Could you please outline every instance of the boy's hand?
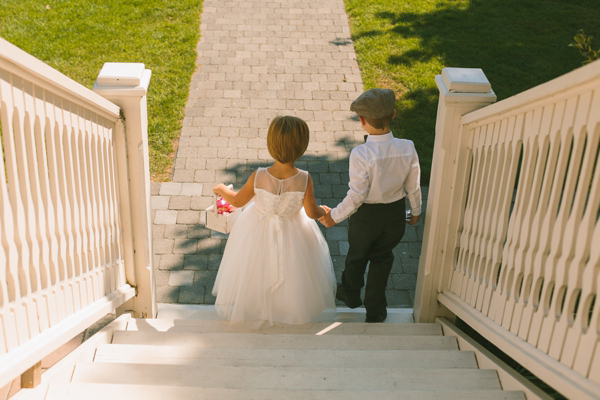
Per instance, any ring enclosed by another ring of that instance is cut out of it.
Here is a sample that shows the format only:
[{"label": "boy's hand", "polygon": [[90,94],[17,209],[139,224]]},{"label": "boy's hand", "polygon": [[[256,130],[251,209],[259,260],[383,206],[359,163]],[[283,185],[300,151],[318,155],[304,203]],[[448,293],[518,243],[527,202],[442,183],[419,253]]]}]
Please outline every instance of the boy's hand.
[{"label": "boy's hand", "polygon": [[410,220],[408,220],[405,222],[409,225],[413,225],[417,224],[420,218],[420,215],[416,216],[412,215]]},{"label": "boy's hand", "polygon": [[321,222],[326,228],[332,227],[336,225],[335,221],[332,218],[330,212],[331,210],[332,209],[326,206],[321,206],[327,211],[325,215],[323,217],[319,218],[319,222]]}]

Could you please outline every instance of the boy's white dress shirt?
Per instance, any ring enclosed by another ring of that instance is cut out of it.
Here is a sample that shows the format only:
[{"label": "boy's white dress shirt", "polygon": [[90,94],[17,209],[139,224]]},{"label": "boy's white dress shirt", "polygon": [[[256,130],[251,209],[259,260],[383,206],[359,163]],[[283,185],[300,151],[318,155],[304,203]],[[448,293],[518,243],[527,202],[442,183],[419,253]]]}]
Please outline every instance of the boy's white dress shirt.
[{"label": "boy's white dress shirt", "polygon": [[417,152],[412,141],[405,139],[398,139],[390,132],[382,135],[368,135],[366,143],[359,145],[352,150],[349,160],[349,190],[346,196],[338,206],[331,210],[331,217],[337,224],[351,215],[364,203],[391,203],[406,197],[410,205],[412,215],[417,216],[421,214],[422,199],[420,185],[420,169]]}]

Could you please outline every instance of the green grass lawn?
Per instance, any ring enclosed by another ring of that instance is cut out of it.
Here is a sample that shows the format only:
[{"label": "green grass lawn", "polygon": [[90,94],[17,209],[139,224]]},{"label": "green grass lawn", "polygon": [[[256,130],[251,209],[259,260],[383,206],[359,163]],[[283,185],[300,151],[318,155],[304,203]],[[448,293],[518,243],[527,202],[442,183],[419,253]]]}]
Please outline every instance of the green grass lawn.
[{"label": "green grass lawn", "polygon": [[[398,93],[398,115],[392,126],[395,135],[414,140],[421,159],[423,184],[428,184],[434,139],[434,132],[438,93],[433,78],[445,67],[475,67],[483,69],[500,100],[561,75],[581,65],[583,59],[576,49],[567,46],[581,27],[590,35],[597,35],[593,48],[600,47],[600,33],[597,22],[600,18],[600,7],[595,0],[470,0],[345,0],[365,87],[391,87]],[[143,62],[153,73],[148,95],[151,176],[153,181],[168,181],[173,159],[173,143],[179,135],[191,76],[195,66],[195,47],[199,37],[201,0],[30,0],[0,0],[0,36],[54,67],[66,75],[90,88],[104,62]]]},{"label": "green grass lawn", "polygon": [[345,0],[358,59],[366,89],[377,87],[388,87],[395,90],[399,98],[397,102],[398,115],[391,128],[395,135],[413,140],[420,156],[423,183],[428,183],[433,149],[438,93],[434,78],[445,67],[482,68],[500,100],[545,82],[581,66],[583,58],[576,49],[569,46],[579,29],[583,28],[587,34],[597,36],[592,43],[594,48],[600,47],[600,3],[596,0],[565,1],[559,0]]},{"label": "green grass lawn", "polygon": [[174,155],[173,143],[179,136],[192,73],[195,67],[196,47],[200,35],[199,31],[201,7],[201,0],[179,0],[175,1],[155,0],[0,0],[0,36],[90,89],[104,62],[142,62],[152,73],[148,96],[150,168],[153,181],[168,180]]}]

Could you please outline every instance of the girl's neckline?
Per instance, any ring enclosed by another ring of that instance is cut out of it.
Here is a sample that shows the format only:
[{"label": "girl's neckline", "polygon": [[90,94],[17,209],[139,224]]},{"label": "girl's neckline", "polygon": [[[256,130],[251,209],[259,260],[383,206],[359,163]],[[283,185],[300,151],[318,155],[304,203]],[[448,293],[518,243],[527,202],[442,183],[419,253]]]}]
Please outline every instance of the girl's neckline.
[{"label": "girl's neckline", "polygon": [[300,169],[296,168],[296,170],[297,170],[295,174],[287,178],[278,178],[276,177],[269,171],[268,166],[265,170],[271,177],[277,180],[279,180],[281,181],[293,178],[299,174],[300,173]]}]

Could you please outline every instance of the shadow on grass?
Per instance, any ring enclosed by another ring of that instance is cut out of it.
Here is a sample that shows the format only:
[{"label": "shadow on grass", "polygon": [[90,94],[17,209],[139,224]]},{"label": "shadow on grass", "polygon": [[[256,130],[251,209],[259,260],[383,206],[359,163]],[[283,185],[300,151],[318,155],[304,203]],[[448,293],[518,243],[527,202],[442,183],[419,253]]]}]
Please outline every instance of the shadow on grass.
[{"label": "shadow on grass", "polygon": [[[382,71],[383,79],[391,79],[407,89],[397,104],[398,116],[391,125],[395,135],[413,140],[420,156],[423,172],[422,180],[425,185],[429,179],[434,139],[435,120],[437,109],[438,93],[433,77],[441,72],[441,67],[481,68],[487,76],[499,101],[559,76],[581,66],[582,59],[575,49],[567,47],[579,29],[583,28],[593,35],[600,15],[596,0],[583,0],[575,4],[554,0],[543,2],[535,0],[442,0],[394,2],[379,0],[363,3],[356,0],[347,0],[347,8],[353,28],[352,33],[366,85],[385,85],[381,77],[364,75],[367,69]],[[378,58],[372,54],[379,51],[387,53]]]}]

